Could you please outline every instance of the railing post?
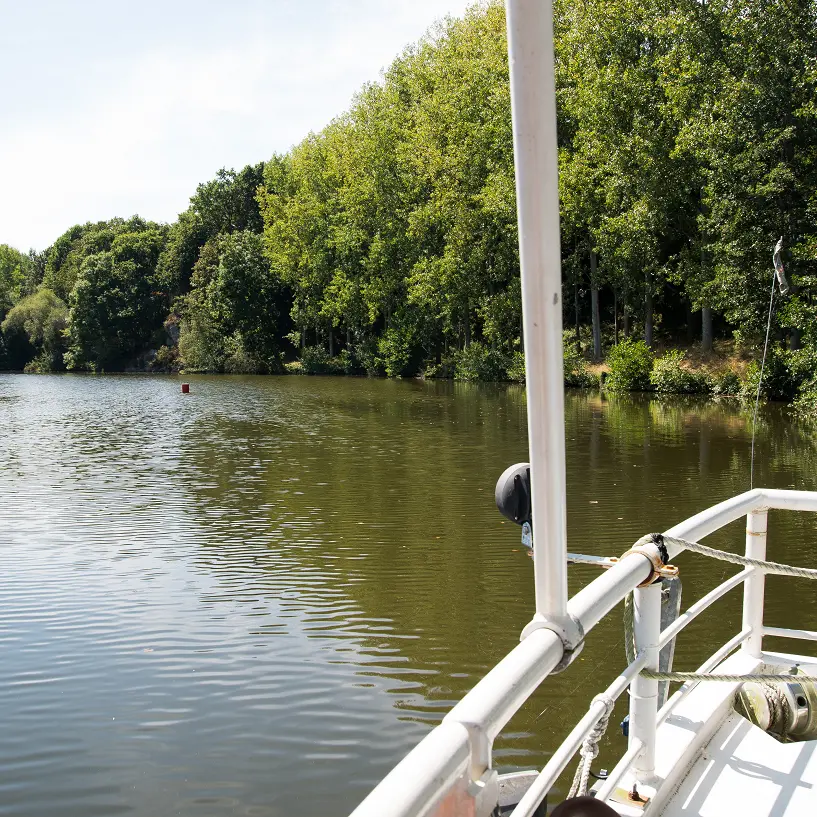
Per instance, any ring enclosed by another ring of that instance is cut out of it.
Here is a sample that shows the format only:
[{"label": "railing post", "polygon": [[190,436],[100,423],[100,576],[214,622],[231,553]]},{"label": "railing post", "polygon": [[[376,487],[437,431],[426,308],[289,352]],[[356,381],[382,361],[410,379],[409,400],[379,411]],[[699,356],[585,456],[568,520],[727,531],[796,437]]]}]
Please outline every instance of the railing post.
[{"label": "railing post", "polygon": [[[637,739],[643,744],[643,749],[634,763],[635,774],[639,783],[649,783],[654,776],[656,723],[659,682],[637,674],[630,687],[630,715],[629,738],[630,748]],[[634,592],[634,631],[637,653],[647,652],[646,668],[657,671],[659,667],[659,648],[661,605],[661,582],[657,581],[649,586],[636,588]]]},{"label": "railing post", "polygon": [[[744,595],[742,629],[752,629],[751,634],[742,645],[742,649],[754,657],[760,658],[762,651],[764,608],[765,574],[757,571],[744,582]],[[749,558],[766,560],[766,550],[768,509],[761,509],[750,512],[747,516],[745,555]]]}]

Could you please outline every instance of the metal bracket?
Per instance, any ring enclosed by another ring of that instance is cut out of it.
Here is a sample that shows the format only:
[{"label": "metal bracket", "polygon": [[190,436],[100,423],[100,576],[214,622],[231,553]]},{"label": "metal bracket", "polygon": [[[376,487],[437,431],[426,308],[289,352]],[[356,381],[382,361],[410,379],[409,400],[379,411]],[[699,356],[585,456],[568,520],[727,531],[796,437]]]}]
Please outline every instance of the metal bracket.
[{"label": "metal bracket", "polygon": [[568,667],[582,651],[584,644],[585,633],[580,621],[569,613],[566,617],[557,619],[547,619],[537,616],[524,627],[520,637],[520,641],[525,639],[536,630],[545,629],[552,631],[559,637],[563,645],[563,655],[557,666],[553,669],[552,674],[559,673]]},{"label": "metal bracket", "polygon": [[619,561],[623,561],[627,557],[633,554],[638,554],[643,556],[649,560],[653,569],[651,575],[637,587],[645,587],[662,578],[674,578],[678,576],[678,569],[675,565],[665,564],[664,562],[661,550],[663,547],[663,543],[659,546],[658,544],[646,545],[637,545],[627,551],[620,557]]}]

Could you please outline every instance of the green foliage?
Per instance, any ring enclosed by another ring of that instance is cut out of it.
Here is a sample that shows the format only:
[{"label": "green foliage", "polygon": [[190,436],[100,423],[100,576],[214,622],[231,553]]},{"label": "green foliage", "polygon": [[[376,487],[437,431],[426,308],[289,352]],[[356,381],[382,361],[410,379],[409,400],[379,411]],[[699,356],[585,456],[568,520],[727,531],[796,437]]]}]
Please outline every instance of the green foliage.
[{"label": "green foliage", "polygon": [[712,376],[712,392],[717,395],[736,396],[741,394],[743,389],[743,384],[737,373],[729,369],[727,369]]},{"label": "green foliage", "polygon": [[653,354],[647,345],[642,341],[627,339],[612,348],[608,355],[609,375],[605,383],[607,388],[614,391],[646,391],[652,388],[651,376],[653,361]]},{"label": "green foliage", "polygon": [[468,346],[454,355],[454,379],[464,381],[506,381],[509,362],[507,355],[492,349],[475,340]]},{"label": "green foliage", "polygon": [[709,378],[704,374],[691,371],[683,366],[684,353],[679,350],[672,350],[654,361],[650,377],[651,384],[657,392],[670,393],[708,393],[711,389]]},{"label": "green foliage", "polygon": [[802,420],[808,421],[812,423],[817,421],[817,385],[813,381],[809,386],[803,389],[795,400],[793,405],[795,416]]},{"label": "green foliage", "polygon": [[[70,306],[68,363],[75,368],[111,369],[150,359],[151,350],[176,345],[162,325],[172,302],[178,322],[178,361],[189,370],[279,372],[283,353],[309,339],[300,368],[336,372],[523,381],[520,283],[505,14],[500,0],[486,0],[458,19],[446,19],[398,57],[378,81],[361,88],[349,110],[284,154],[237,171],[224,169],[198,188],[176,223],[164,228],[135,217],[73,226],[40,257],[0,248],[0,317],[42,284]],[[717,313],[716,332],[737,329],[753,351],[764,329],[773,245],[781,233],[792,292],[774,311],[773,337],[817,346],[817,23],[813,2],[770,3],[766,0],[661,3],[645,0],[559,0],[554,7],[565,320],[593,326],[593,338],[614,347],[613,316],[651,337],[653,327],[670,337],[690,309]],[[657,362],[653,375],[649,350],[627,341],[611,349],[610,388],[700,391],[707,385],[670,355]],[[809,361],[784,357],[771,363],[769,394],[793,395],[805,389]],[[565,383],[586,386],[596,382],[570,341],[565,344]],[[3,341],[0,357],[38,355],[23,334]],[[715,380],[713,391],[735,391],[735,380]]]},{"label": "green foliage", "polygon": [[349,365],[348,355],[339,357],[330,357],[328,353],[322,346],[308,346],[301,350],[300,365],[304,374],[319,374],[323,375],[334,374],[345,374]]},{"label": "green foliage", "polygon": [[378,362],[383,368],[389,377],[398,377],[412,374],[411,366],[412,360],[412,336],[410,328],[406,326],[394,326],[387,329],[383,334],[378,343]]},{"label": "green foliage", "polygon": [[162,345],[157,351],[155,356],[150,363],[150,369],[153,371],[169,372],[178,371],[179,367],[179,350],[177,346],[172,346]]},{"label": "green foliage", "polygon": [[763,366],[760,360],[754,361],[748,366],[746,379],[743,385],[742,396],[753,401],[757,395],[762,368],[762,382],[760,386],[760,396],[762,400],[783,401],[791,401],[797,394],[799,384],[795,375],[790,366],[790,357],[788,352],[773,347],[768,350],[767,358]]},{"label": "green foliage", "polygon": [[2,321],[6,314],[20,298],[23,293],[30,263],[29,257],[4,244],[0,244],[0,321]]},{"label": "green foliage", "polygon": [[108,250],[89,255],[84,259],[70,295],[69,332],[69,348],[65,358],[68,368],[100,371],[121,369],[149,347],[161,330],[169,304],[169,293],[161,290],[156,271],[157,261],[165,243],[166,230],[158,225],[147,225],[142,231],[115,235]]},{"label": "green foliage", "polygon": [[65,349],[65,332],[68,316],[68,310],[64,302],[48,289],[40,289],[37,293],[22,299],[10,310],[0,326],[5,339],[10,368],[36,372],[58,371],[63,368],[63,356]]},{"label": "green foliage", "polygon": [[183,316],[179,341],[181,358],[185,367],[194,370],[265,373],[281,371],[281,340],[289,327],[287,312],[288,294],[286,288],[271,271],[263,252],[261,235],[246,231],[217,236],[202,247],[191,275],[191,292],[180,303]]},{"label": "green foliage", "polygon": [[359,370],[370,376],[380,376],[385,374],[378,352],[378,343],[376,338],[372,337],[368,337],[356,344],[353,348],[352,360],[355,371]]},{"label": "green foliage", "polygon": [[564,384],[569,387],[582,388],[589,388],[598,387],[599,383],[598,377],[588,370],[586,362],[566,332],[563,342],[563,358]]},{"label": "green foliage", "polygon": [[197,372],[223,372],[226,354],[223,337],[205,310],[191,301],[189,311],[187,311],[180,324],[180,333],[178,345],[180,363],[184,371]]},{"label": "green foliage", "polygon": [[507,371],[507,379],[514,382],[524,383],[526,378],[525,363],[525,359],[524,355],[521,351],[515,350],[512,354]]}]

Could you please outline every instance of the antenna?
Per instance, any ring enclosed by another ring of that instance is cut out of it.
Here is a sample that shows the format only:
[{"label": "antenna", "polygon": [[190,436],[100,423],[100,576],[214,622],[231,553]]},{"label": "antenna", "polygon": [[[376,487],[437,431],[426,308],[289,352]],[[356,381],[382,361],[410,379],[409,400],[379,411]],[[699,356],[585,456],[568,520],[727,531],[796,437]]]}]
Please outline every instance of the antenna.
[{"label": "antenna", "polygon": [[781,236],[774,249],[773,256],[773,263],[777,280],[779,285],[781,295],[786,295],[789,291],[789,287],[784,273],[784,269],[781,257],[781,253],[783,244],[783,237]]},{"label": "antenna", "polygon": [[774,275],[772,279],[769,308],[764,346],[760,373],[752,419],[751,457],[750,462],[750,491],[753,487],[753,477],[755,442],[756,422],[760,395],[770,332],[775,292],[775,279],[779,286],[781,295],[786,295],[790,290],[784,272],[781,256],[783,237],[781,236],[774,248],[773,257]]}]

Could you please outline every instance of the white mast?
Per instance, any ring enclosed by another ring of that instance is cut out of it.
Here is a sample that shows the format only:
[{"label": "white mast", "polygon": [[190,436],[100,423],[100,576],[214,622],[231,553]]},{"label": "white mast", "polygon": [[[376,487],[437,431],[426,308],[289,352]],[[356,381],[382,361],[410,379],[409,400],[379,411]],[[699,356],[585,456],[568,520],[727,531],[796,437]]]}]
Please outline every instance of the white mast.
[{"label": "white mast", "polygon": [[534,530],[536,618],[562,623],[567,618],[566,503],[565,447],[557,135],[552,12],[552,0],[506,0],[511,92],[523,306],[524,346],[526,365],[528,420]]}]

